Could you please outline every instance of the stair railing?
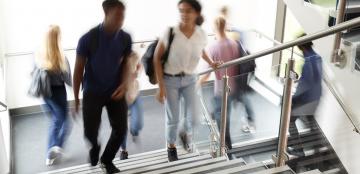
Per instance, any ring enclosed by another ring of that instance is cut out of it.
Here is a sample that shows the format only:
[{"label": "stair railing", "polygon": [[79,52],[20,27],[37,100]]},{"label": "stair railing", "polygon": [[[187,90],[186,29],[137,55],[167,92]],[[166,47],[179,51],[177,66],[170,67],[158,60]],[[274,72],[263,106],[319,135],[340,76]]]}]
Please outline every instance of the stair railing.
[{"label": "stair railing", "polygon": [[[249,55],[227,62],[221,65],[216,69],[209,69],[204,71],[198,74],[201,75],[206,74],[217,70],[227,68],[236,65],[268,55],[280,51],[318,39],[333,34],[337,33],[341,31],[349,29],[360,25],[360,17],[353,19],[312,34],[310,34],[292,41],[280,44],[268,49]],[[286,76],[286,82],[284,87],[283,104],[281,115],[279,139],[279,143],[277,152],[277,156],[275,157],[276,165],[277,167],[285,165],[287,159],[287,155],[286,151],[287,147],[287,132],[289,128],[290,115],[291,111],[291,88],[293,81],[293,76],[294,72],[293,69],[294,58],[289,59],[287,71]],[[225,107],[227,106],[226,96],[228,96],[229,92],[226,81],[227,77],[225,74],[223,78],[224,80],[223,103],[221,113],[222,121],[220,129],[220,147],[221,155],[225,155],[225,141],[226,119],[227,115]]]}]

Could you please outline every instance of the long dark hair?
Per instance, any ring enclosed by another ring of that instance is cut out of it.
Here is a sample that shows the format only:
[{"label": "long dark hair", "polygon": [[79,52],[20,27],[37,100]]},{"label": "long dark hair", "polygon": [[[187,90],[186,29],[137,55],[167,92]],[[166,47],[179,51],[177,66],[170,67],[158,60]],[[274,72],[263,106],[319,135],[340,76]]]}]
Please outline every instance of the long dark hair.
[{"label": "long dark hair", "polygon": [[196,20],[195,22],[196,24],[197,25],[201,26],[203,24],[204,20],[203,16],[201,14],[202,7],[200,3],[196,0],[180,0],[178,4],[179,5],[183,3],[187,3],[188,4],[198,13],[199,13],[199,15]]}]

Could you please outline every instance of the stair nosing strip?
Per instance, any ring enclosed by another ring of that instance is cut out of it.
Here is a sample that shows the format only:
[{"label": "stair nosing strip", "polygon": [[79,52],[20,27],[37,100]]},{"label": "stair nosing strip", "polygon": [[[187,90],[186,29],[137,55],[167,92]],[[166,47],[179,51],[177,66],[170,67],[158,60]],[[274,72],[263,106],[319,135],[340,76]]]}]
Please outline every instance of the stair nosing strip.
[{"label": "stair nosing strip", "polygon": [[208,154],[206,155],[204,155],[198,156],[194,158],[181,159],[177,161],[173,162],[162,163],[157,165],[147,166],[142,167],[134,170],[130,170],[130,169],[126,171],[125,169],[124,174],[129,174],[145,172],[151,172],[145,170],[149,170],[153,171],[158,169],[160,170],[167,166],[172,166],[177,165],[186,164],[191,161],[194,160],[202,160],[209,159],[212,157]]},{"label": "stair nosing strip", "polygon": [[180,171],[172,173],[173,174],[188,174],[197,173],[199,172],[211,170],[215,168],[224,167],[237,164],[243,163],[245,164],[241,166],[245,166],[246,165],[244,160],[242,158],[238,158],[238,159],[216,163],[212,165],[208,166],[203,166],[195,168],[194,168],[187,170]]},{"label": "stair nosing strip", "polygon": [[247,170],[256,168],[263,167],[265,168],[264,171],[265,169],[266,171],[266,167],[262,162],[258,162],[258,163],[249,164],[242,166],[232,168],[220,171],[212,172],[207,174],[218,174],[233,173],[235,171],[237,171],[238,172]]},{"label": "stair nosing strip", "polygon": [[[167,159],[167,156],[163,155],[159,156],[157,156],[153,158],[147,158],[141,161],[137,160],[130,162],[124,163],[122,164],[120,160],[117,160],[114,164],[116,166],[120,168],[121,171],[121,168],[130,166],[135,165],[136,165],[145,161],[146,162],[155,160],[156,161],[162,163]],[[66,171],[66,173],[61,173],[64,174],[68,174],[79,173],[89,171],[90,168],[84,168],[81,170],[73,171],[75,170]],[[101,169],[98,165],[94,167],[96,168],[92,168],[94,172],[95,171],[101,171]],[[180,157],[183,156],[185,156],[189,154],[184,151],[181,151]],[[125,159],[124,161],[126,161]],[[119,162],[120,161],[120,164]]]},{"label": "stair nosing strip", "polygon": [[215,158],[207,160],[197,162],[183,165],[180,165],[175,167],[162,169],[160,170],[155,170],[150,172],[142,173],[145,174],[155,174],[166,173],[170,173],[175,172],[181,170],[185,168],[190,168],[194,166],[202,165],[206,165],[206,164],[210,165],[218,162],[225,161],[226,161],[226,158],[224,157],[218,157],[220,158]]}]

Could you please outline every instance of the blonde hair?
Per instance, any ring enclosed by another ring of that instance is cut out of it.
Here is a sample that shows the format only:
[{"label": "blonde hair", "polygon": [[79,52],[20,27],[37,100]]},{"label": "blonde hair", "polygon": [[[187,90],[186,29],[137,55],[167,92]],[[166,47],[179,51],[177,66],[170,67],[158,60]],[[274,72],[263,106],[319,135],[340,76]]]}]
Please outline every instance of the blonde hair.
[{"label": "blonde hair", "polygon": [[45,37],[42,49],[41,50],[36,57],[37,64],[42,68],[46,69],[46,70],[59,72],[62,71],[67,71],[67,65],[63,51],[60,41],[61,34],[60,27],[56,25],[50,25]]},{"label": "blonde hair", "polygon": [[224,32],[225,30],[226,24],[226,20],[225,18],[220,16],[221,17],[217,17],[215,20],[215,27],[218,32]]}]

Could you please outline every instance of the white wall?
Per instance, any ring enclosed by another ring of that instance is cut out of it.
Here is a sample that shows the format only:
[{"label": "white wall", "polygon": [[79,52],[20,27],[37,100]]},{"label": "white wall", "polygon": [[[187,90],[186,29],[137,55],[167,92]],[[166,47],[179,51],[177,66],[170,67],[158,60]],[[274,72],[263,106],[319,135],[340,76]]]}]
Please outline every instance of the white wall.
[{"label": "white wall", "polygon": [[[343,110],[339,107],[334,98],[328,93],[324,93],[317,118],[320,125],[340,159],[349,173],[354,174],[360,173],[360,168],[359,164],[360,156],[360,135],[356,134],[352,131],[353,127],[350,123]],[[343,69],[336,68],[331,62],[330,64],[331,51],[333,47],[333,36],[331,36],[315,41],[315,47],[318,53],[322,56],[324,64],[324,71],[329,77],[332,85],[334,85],[346,107],[347,107],[359,126],[360,114],[360,107],[357,105],[360,97],[360,92],[359,88],[360,84],[360,79],[358,75],[351,72],[350,63],[349,60],[347,66]],[[303,5],[303,0],[284,0],[287,5],[298,20],[298,21],[307,33],[312,33],[319,30],[327,28],[327,19],[324,15],[328,10],[313,8]]]},{"label": "white wall", "polygon": [[[0,174],[2,174],[9,173],[9,169],[10,165],[9,166],[10,158],[10,123],[9,116],[8,112],[0,112]],[[5,86],[4,63],[4,34],[3,27],[0,27],[0,101],[4,103],[5,102],[6,104],[5,97]],[[4,10],[3,1],[0,0],[0,26],[4,26],[3,19],[4,19],[4,15],[3,10]]]},{"label": "white wall", "polygon": [[[35,50],[41,39],[45,28],[50,24],[59,24],[62,29],[64,48],[75,48],[79,37],[93,26],[101,22],[103,18],[103,14],[100,0],[79,0],[75,1],[69,0],[58,1],[52,0],[39,0],[35,1],[21,0],[14,1],[8,0],[4,0],[4,14],[6,15],[4,29],[6,34],[5,41],[5,53],[27,52]],[[169,25],[175,25],[179,18],[177,7],[178,0],[125,0],[127,8],[124,28],[131,33],[134,41],[149,40],[153,39],[162,34]],[[272,37],[274,33],[275,16],[276,8],[276,0],[216,0],[208,1],[202,0],[203,12],[206,20],[203,27],[208,33],[212,33],[213,18],[219,14],[219,10],[222,5],[228,5],[231,13],[230,23],[245,29],[254,28],[263,32]],[[29,97],[26,94],[30,79],[29,74],[31,70],[33,55],[27,55],[25,56],[7,57],[7,85],[8,90],[6,95],[9,107],[14,108],[37,105],[43,102]],[[258,68],[263,70],[266,74],[270,74],[271,57],[258,61]],[[149,84],[146,77],[142,76],[141,81],[143,81],[140,89],[148,89],[156,87]],[[66,54],[72,64],[74,63],[75,51],[68,51]],[[72,92],[69,90],[68,95],[69,100],[73,99]],[[261,47],[267,48],[272,46],[266,44]],[[145,51],[137,46],[139,52]]]}]

